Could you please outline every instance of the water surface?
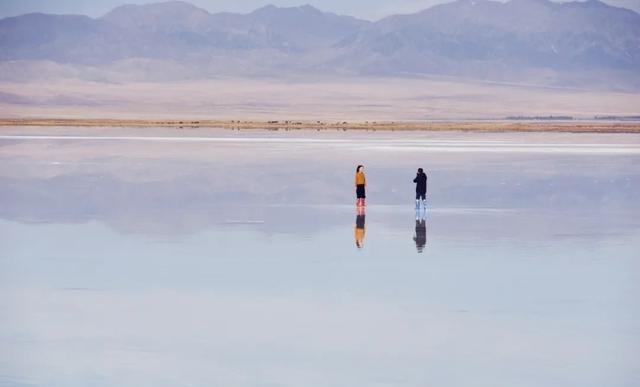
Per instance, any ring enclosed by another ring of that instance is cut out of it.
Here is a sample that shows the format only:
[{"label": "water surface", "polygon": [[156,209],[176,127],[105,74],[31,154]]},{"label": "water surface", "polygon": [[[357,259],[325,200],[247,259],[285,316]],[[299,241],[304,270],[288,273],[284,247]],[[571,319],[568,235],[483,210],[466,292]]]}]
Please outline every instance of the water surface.
[{"label": "water surface", "polygon": [[[43,129],[7,128],[0,132],[0,386],[547,386],[637,386],[640,382],[640,263],[640,204],[640,136],[634,135],[274,131],[61,128]],[[429,207],[426,212],[414,212],[412,178],[419,166],[429,175]],[[365,164],[368,182],[366,211],[358,212],[354,204],[353,175],[357,164]]]}]

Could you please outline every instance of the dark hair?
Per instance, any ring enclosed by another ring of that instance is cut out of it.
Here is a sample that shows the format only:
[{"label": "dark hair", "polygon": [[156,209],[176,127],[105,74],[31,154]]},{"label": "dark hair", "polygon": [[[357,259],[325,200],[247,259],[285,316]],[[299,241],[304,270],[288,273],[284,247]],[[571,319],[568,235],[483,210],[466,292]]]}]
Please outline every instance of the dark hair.
[{"label": "dark hair", "polygon": [[423,173],[423,169],[422,168],[418,168],[418,173]]},{"label": "dark hair", "polygon": [[358,165],[356,169],[356,173],[359,172],[360,168],[364,166],[362,165]]}]

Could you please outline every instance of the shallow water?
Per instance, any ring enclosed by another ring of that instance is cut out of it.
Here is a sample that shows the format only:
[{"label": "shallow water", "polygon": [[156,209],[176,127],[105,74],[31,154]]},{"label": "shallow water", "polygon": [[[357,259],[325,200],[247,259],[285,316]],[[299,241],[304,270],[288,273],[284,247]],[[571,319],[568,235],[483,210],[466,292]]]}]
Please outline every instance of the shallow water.
[{"label": "shallow water", "polygon": [[[0,385],[13,386],[535,386],[635,386],[640,384],[640,203],[640,135],[360,132],[188,130],[162,129],[15,129],[0,131]],[[427,213],[414,211],[412,181],[417,167],[424,167],[430,177]],[[357,164],[364,163],[368,181],[366,210],[359,213],[354,205],[353,174]]]}]

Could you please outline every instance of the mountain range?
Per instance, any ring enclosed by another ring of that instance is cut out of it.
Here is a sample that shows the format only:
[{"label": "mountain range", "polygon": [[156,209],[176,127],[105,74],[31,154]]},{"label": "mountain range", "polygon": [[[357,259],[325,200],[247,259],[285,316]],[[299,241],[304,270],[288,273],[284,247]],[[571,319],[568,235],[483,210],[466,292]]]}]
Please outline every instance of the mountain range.
[{"label": "mountain range", "polygon": [[27,14],[0,20],[0,80],[14,80],[48,76],[70,76],[84,78],[107,79],[111,77],[140,80],[168,80],[225,76],[259,76],[282,77],[299,75],[444,76],[489,81],[521,82],[570,86],[590,84],[600,87],[640,87],[640,14],[623,8],[612,7],[596,0],[581,2],[557,3],[546,0],[512,0],[506,3],[484,0],[459,0],[451,3],[439,5],[414,14],[392,16],[373,22],[321,11],[310,6],[281,8],[269,5],[247,14],[211,13],[185,2],[175,1],[144,5],[124,5],[97,19],[76,15]]}]

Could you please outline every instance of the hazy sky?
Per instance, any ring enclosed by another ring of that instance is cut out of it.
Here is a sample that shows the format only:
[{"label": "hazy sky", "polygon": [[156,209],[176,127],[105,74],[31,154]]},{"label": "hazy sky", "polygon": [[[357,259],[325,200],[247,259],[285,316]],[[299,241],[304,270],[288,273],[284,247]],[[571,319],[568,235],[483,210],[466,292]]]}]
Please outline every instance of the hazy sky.
[{"label": "hazy sky", "polygon": [[[373,20],[392,14],[413,12],[427,8],[435,4],[449,2],[449,0],[240,0],[189,0],[188,2],[203,8],[212,13],[224,11],[237,12],[249,12],[267,4],[273,4],[279,6],[296,6],[306,4],[312,5],[322,10]],[[94,17],[101,16],[117,6],[128,3],[142,4],[164,1],[141,0],[33,0],[0,0],[0,18],[32,12],[38,12],[64,14],[82,14]],[[630,8],[640,12],[640,0],[605,0],[609,4]]]}]

